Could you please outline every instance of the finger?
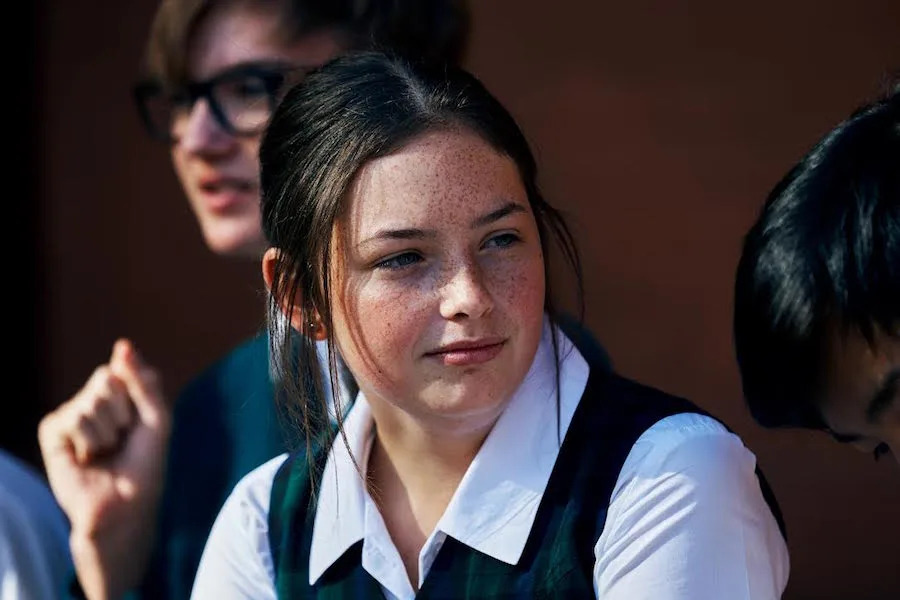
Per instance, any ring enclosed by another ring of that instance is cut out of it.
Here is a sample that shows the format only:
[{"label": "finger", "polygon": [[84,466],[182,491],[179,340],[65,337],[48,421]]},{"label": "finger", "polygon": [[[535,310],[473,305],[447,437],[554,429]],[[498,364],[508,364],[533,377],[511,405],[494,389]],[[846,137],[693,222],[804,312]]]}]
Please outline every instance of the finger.
[{"label": "finger", "polygon": [[[85,430],[89,431],[88,440],[82,439],[84,434],[79,431],[81,421],[97,410],[96,406],[108,384],[109,380],[113,377],[107,365],[100,365],[91,375],[78,393],[43,418],[39,426],[38,435],[42,453],[46,459],[61,452],[72,454],[77,450],[83,456],[86,448],[92,447],[92,441],[99,436],[94,435],[92,425],[86,425]],[[104,437],[101,431],[100,438]]]},{"label": "finger", "polygon": [[134,405],[128,394],[127,386],[120,378],[113,374],[111,368],[98,369],[81,395],[87,398],[83,401],[88,405],[86,410],[96,414],[99,420],[115,430],[127,430],[132,425],[135,415]]},{"label": "finger", "polygon": [[110,365],[113,373],[123,381],[137,411],[139,418],[145,423],[151,426],[157,426],[167,421],[169,414],[169,409],[163,396],[160,378],[156,370],[147,364],[128,340],[118,340],[114,347]]},{"label": "finger", "polygon": [[78,414],[69,430],[68,442],[71,446],[76,461],[81,464],[86,464],[100,455],[109,453],[117,444],[117,437],[99,425],[96,419],[84,414]]},{"label": "finger", "polygon": [[60,455],[65,455],[73,458],[73,448],[68,438],[68,435],[61,425],[63,421],[63,417],[57,408],[57,410],[47,414],[41,420],[38,427],[38,440],[42,458],[45,464],[50,465]]},{"label": "finger", "polygon": [[91,426],[104,450],[108,450],[119,443],[122,432],[127,430],[133,418],[129,413],[133,412],[125,384],[114,374],[108,365],[101,365],[95,371],[87,383],[74,400],[72,411],[77,413],[75,419],[76,427],[79,419],[93,422]]},{"label": "finger", "polygon": [[112,403],[108,401],[100,401],[94,406],[89,414],[97,433],[100,442],[105,450],[111,449],[119,444],[123,435],[127,434],[128,428],[120,426],[116,421],[112,408]]}]

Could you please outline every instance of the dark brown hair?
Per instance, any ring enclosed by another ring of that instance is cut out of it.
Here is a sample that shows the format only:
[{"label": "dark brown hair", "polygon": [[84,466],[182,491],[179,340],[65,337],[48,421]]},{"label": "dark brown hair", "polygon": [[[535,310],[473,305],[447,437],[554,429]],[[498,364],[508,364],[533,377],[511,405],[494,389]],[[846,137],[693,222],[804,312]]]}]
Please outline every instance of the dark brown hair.
[{"label": "dark brown hair", "polygon": [[[537,166],[529,144],[512,116],[475,76],[460,68],[412,62],[377,52],[361,52],[334,59],[290,90],[277,108],[264,135],[260,150],[263,229],[270,245],[278,250],[269,302],[269,324],[273,355],[280,357],[276,370],[288,407],[306,438],[308,458],[312,449],[329,443],[333,436],[314,338],[315,332],[304,319],[298,336],[282,316],[282,309],[292,315],[298,307],[304,315],[318,315],[329,336],[329,360],[332,388],[337,389],[329,279],[333,229],[345,209],[347,192],[360,169],[369,162],[392,153],[427,132],[462,128],[472,132],[516,164],[537,224],[544,256],[549,258],[550,240],[555,240],[564,260],[574,269],[581,301],[581,271],[577,249],[561,214],[544,199],[537,182]],[[545,311],[553,321],[557,314],[548,270],[545,266]],[[555,357],[559,359],[558,337],[551,335]],[[339,428],[342,407],[336,398]]]},{"label": "dark brown hair", "polygon": [[280,28],[276,33],[286,44],[314,32],[332,30],[345,42],[348,50],[381,49],[412,58],[458,64],[463,62],[470,32],[470,13],[467,0],[162,0],[154,18],[144,52],[144,74],[156,79],[168,87],[179,87],[186,83],[189,44],[198,26],[210,12],[228,6],[238,5],[259,11],[275,11],[279,18]]}]

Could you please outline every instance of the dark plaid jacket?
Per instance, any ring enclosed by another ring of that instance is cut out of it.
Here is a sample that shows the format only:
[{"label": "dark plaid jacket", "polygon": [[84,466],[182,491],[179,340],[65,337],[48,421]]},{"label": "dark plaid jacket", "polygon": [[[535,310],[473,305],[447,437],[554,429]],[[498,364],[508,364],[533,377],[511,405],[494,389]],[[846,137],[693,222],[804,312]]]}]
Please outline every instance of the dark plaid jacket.
[{"label": "dark plaid jacket", "polygon": [[[593,598],[593,548],[604,527],[609,502],[622,465],[638,437],[661,418],[685,412],[708,414],[688,401],[636,383],[592,363],[590,377],[554,467],[521,558],[516,565],[509,565],[468,547],[450,537],[445,540],[416,598],[445,599]],[[380,586],[361,566],[362,541],[356,543],[311,587],[307,579],[315,510],[305,455],[293,455],[281,466],[274,480],[269,515],[269,535],[279,599],[351,599],[384,598]],[[763,493],[784,535],[784,526],[778,506],[761,472],[757,471]],[[323,451],[316,458],[322,464],[328,454]]]}]

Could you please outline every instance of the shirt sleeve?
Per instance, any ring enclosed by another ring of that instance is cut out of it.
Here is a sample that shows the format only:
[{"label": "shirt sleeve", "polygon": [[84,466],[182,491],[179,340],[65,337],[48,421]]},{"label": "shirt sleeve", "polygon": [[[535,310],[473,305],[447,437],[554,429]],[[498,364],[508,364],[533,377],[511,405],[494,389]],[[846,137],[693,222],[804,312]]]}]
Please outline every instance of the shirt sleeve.
[{"label": "shirt sleeve", "polygon": [[38,600],[57,597],[64,587],[66,571],[58,567],[66,565],[61,559],[67,556],[66,538],[57,539],[40,528],[34,521],[34,515],[28,513],[18,502],[10,502],[0,494],[0,600]]},{"label": "shirt sleeve", "polygon": [[789,569],[788,547],[764,498],[755,472],[756,459],[737,436],[713,419],[697,414],[683,414],[665,418],[646,431],[636,442],[624,464],[612,497],[604,530],[595,547],[594,585],[597,597],[606,600],[721,600],[770,600],[780,598],[787,584]]},{"label": "shirt sleeve", "polygon": [[191,600],[275,600],[274,571],[268,536],[268,513],[271,489],[275,474],[287,456],[282,455],[267,462],[244,477],[235,487],[217,516],[203,551],[191,594]]}]

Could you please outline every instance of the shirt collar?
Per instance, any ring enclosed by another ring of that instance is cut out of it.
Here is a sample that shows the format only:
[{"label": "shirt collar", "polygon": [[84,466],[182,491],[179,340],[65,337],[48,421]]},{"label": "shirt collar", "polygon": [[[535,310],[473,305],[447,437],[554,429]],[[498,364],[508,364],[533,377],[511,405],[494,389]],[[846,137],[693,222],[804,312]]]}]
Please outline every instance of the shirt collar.
[{"label": "shirt collar", "polygon": [[[436,528],[466,545],[503,562],[516,565],[523,551],[562,442],[587,382],[589,371],[587,363],[568,338],[558,329],[546,324],[534,361],[525,378],[490,433],[468,469]],[[311,585],[354,544],[364,538],[366,494],[365,486],[356,465],[364,473],[373,434],[373,420],[365,397],[360,393],[344,424],[348,445],[339,437],[334,441],[321,479],[310,554],[309,580]],[[560,397],[558,421],[556,407],[556,374],[551,336],[554,330],[558,338]]]},{"label": "shirt collar", "polygon": [[363,539],[365,527],[365,485],[360,473],[365,474],[367,460],[374,432],[372,415],[364,396],[360,393],[343,424],[346,442],[339,433],[333,442],[319,485],[309,563],[309,580],[310,586],[355,543]]}]

